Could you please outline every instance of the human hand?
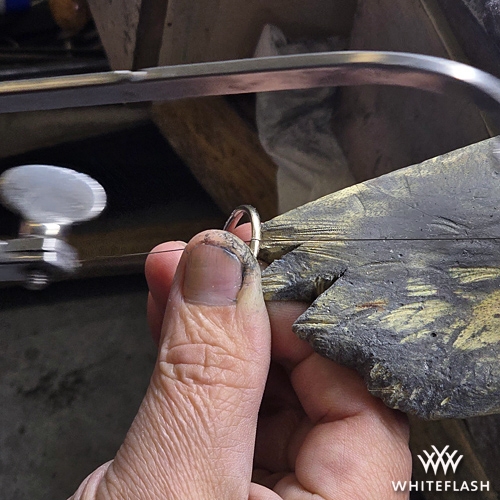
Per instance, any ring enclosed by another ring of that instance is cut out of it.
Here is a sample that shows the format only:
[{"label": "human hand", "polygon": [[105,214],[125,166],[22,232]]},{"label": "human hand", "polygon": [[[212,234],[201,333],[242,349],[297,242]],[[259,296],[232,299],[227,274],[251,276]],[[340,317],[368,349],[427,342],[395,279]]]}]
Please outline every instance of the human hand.
[{"label": "human hand", "polygon": [[[369,394],[357,373],[321,357],[292,333],[291,326],[307,305],[296,303],[271,303],[265,306],[261,292],[259,266],[242,241],[227,232],[209,231],[194,237],[182,252],[154,253],[147,258],[146,271],[149,286],[148,317],[153,335],[159,344],[158,358],[147,393],[129,432],[114,460],[102,466],[84,481],[72,500],[152,499],[247,500],[357,499],[384,500],[405,496],[392,490],[391,481],[410,480],[411,460],[408,447],[408,426],[403,415],[389,409]],[[183,249],[184,244],[171,242],[162,245],[155,250]]]}]

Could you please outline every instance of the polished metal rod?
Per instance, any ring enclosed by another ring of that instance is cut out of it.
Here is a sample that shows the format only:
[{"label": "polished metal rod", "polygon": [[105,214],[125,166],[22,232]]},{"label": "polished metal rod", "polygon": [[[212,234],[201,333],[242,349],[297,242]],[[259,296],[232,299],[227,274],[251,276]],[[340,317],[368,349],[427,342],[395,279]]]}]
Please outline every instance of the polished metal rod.
[{"label": "polished metal rod", "polygon": [[470,98],[482,109],[500,115],[500,80],[485,72],[458,62],[430,56],[406,53],[367,51],[344,51],[282,56],[160,67],[134,71],[120,71],[4,82],[0,84],[0,113],[151,101],[175,100],[180,98],[334,86],[377,84],[409,87],[449,95],[464,94]]}]

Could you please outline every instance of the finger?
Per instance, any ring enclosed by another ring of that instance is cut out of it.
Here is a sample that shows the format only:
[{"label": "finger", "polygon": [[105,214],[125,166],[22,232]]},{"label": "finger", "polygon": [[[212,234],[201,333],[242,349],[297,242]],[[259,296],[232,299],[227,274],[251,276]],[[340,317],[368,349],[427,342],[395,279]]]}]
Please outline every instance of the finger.
[{"label": "finger", "polygon": [[237,236],[243,241],[247,243],[249,243],[251,238],[251,224],[249,223],[244,223],[234,228],[233,233]]},{"label": "finger", "polygon": [[307,309],[307,304],[295,302],[267,302],[267,307],[270,319],[272,335],[272,362],[259,417],[254,461],[255,466],[271,473],[290,470],[290,448],[296,449],[296,443],[300,443],[298,436],[302,436],[303,432],[297,432],[300,428],[307,432],[307,425],[304,426],[304,412],[300,403],[290,382],[289,375],[293,367],[306,357],[312,353],[312,349],[307,342],[298,338],[292,331],[293,322]]},{"label": "finger", "polygon": [[305,312],[309,304],[301,302],[283,301],[284,302],[272,301],[267,303],[267,308],[270,320],[272,333],[272,354],[273,360],[290,370],[313,352],[312,348],[306,341],[301,339],[293,333],[292,326],[299,316]]},{"label": "finger", "polygon": [[104,464],[99,467],[88,476],[81,484],[78,489],[68,500],[93,500],[97,498],[97,490],[105,474],[111,463],[111,461]]},{"label": "finger", "polygon": [[155,247],[148,256],[145,266],[145,274],[149,289],[147,314],[149,327],[155,343],[158,344],[161,332],[161,328],[171,285],[184,248],[187,243],[180,241],[162,243]]},{"label": "finger", "polygon": [[270,328],[260,286],[260,270],[248,247],[237,238],[223,231],[209,231],[196,236],[185,249],[171,288],[163,327],[158,359],[147,394],[129,433],[101,483],[99,492],[111,498],[192,498],[203,499],[248,498],[249,492],[257,415],[269,366],[270,350]]},{"label": "finger", "polygon": [[[272,362],[259,414],[254,461],[254,467],[264,470],[267,474],[289,470],[288,449],[291,437],[295,432],[301,421],[304,417],[304,413],[299,401],[292,387],[287,373],[282,367]],[[259,479],[254,477],[255,482],[268,485],[268,482],[262,483]]]},{"label": "finger", "polygon": [[293,460],[295,473],[280,481],[275,488],[276,492],[286,498],[294,490],[297,499],[306,498],[312,493],[331,499],[359,498],[360,484],[364,484],[362,497],[384,500],[398,497],[392,488],[392,481],[409,480],[411,476],[411,458],[408,446],[408,425],[402,414],[388,408],[379,400],[370,395],[359,375],[353,371],[313,353],[295,367],[291,375],[291,381],[312,425],[311,429],[305,436]]},{"label": "finger", "polygon": [[[389,499],[393,494],[391,480],[411,477],[411,460],[408,447],[408,425],[403,415],[388,408],[370,394],[360,376],[353,371],[332,362],[315,354],[308,343],[298,338],[292,331],[292,325],[308,306],[304,303],[282,302],[271,302],[267,304],[272,329],[273,359],[288,368],[293,388],[303,407],[302,414],[294,405],[286,404],[279,414],[261,419],[256,449],[256,463],[271,473],[288,469],[297,471],[279,482],[275,490],[285,498],[309,498],[312,491],[328,498],[356,498],[356,485],[366,481],[370,498]],[[282,450],[282,454],[269,453],[269,449]],[[365,481],[364,476],[374,479]]]},{"label": "finger", "polygon": [[274,492],[268,488],[259,484],[252,483],[250,488],[250,492],[248,500],[282,500],[282,498]]},{"label": "finger", "polygon": [[[171,284],[178,264],[186,244],[184,241],[174,241],[161,244],[155,247],[151,252],[146,261],[145,270],[146,278],[150,292],[148,296],[147,309],[148,324],[155,344],[159,345],[160,334]],[[251,233],[251,228],[249,222],[234,229],[234,234],[244,241],[249,241]]]}]

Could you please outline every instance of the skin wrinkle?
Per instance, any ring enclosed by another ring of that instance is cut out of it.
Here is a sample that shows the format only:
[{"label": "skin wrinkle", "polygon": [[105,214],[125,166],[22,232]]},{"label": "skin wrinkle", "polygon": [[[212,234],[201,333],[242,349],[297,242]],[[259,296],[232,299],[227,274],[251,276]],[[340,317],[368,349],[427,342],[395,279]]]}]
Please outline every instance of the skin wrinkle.
[{"label": "skin wrinkle", "polygon": [[[178,427],[171,428],[168,424],[168,417],[163,419],[163,424],[160,425],[162,432],[158,435],[163,435],[164,439],[163,446],[159,448],[162,452],[155,458],[166,465],[162,473],[164,476],[167,469],[173,469],[174,474],[178,474],[180,469],[186,477],[185,482],[190,485],[198,483],[200,478],[191,475],[191,472],[205,472],[204,463],[207,458],[201,453],[196,454],[195,460],[189,455],[192,449],[204,450],[205,444],[202,439],[193,440],[193,426],[189,419],[184,417],[185,411],[179,411],[185,409],[182,404],[169,408],[169,413],[176,414]],[[165,414],[164,402],[156,401],[158,408],[151,413],[158,416]],[[201,480],[204,484],[210,482],[210,478],[205,475]],[[168,488],[175,478],[175,476],[166,481],[166,487]],[[178,498],[179,492],[173,491],[171,498]],[[168,428],[169,433],[166,433],[162,431]],[[176,401],[168,400],[170,405]],[[162,494],[159,498],[165,498]],[[180,425],[183,421],[185,425]],[[171,467],[167,466],[170,462]],[[181,468],[178,464],[182,464]]]},{"label": "skin wrinkle", "polygon": [[[165,498],[165,494],[170,490],[170,482],[163,480],[161,487],[155,482],[152,483],[147,479],[160,477],[165,478],[164,474],[168,468],[168,460],[162,447],[155,446],[149,447],[137,447],[136,449],[132,449],[133,443],[131,443],[131,447],[124,449],[124,453],[120,455],[119,459],[125,461],[121,464],[121,472],[131,479],[128,482],[136,496],[133,497],[141,498],[140,494],[146,492],[150,493],[156,490],[158,495],[157,498]],[[169,459],[177,453],[178,446],[171,446],[167,448],[169,453]],[[138,450],[141,458],[139,463],[141,468],[137,470],[137,465],[135,454]],[[146,440],[141,436],[143,442],[153,443],[156,445],[155,440]],[[158,470],[159,462],[164,464],[163,470]],[[143,434],[148,433],[148,427],[143,427]],[[159,454],[152,453],[153,448],[160,452]],[[176,454],[182,458],[185,454],[181,452]],[[131,476],[129,471],[136,470],[135,474]],[[171,498],[176,498],[173,490]],[[133,453],[128,453],[131,449]],[[189,470],[188,467],[183,470]],[[131,466],[136,463],[135,467]],[[160,476],[156,475],[160,472]]]},{"label": "skin wrinkle", "polygon": [[217,421],[219,406],[215,407],[210,404],[210,399],[198,394],[188,394],[188,398],[190,401],[194,415],[193,422],[194,430],[198,435],[198,440],[199,444],[204,446],[208,450],[220,450],[219,440],[223,437],[216,432],[219,428]]},{"label": "skin wrinkle", "polygon": [[[201,412],[197,409],[197,405],[190,404],[186,405],[185,397],[178,398],[175,393],[163,403],[158,397],[155,402],[157,407],[156,414],[163,416],[163,424],[161,427],[161,433],[170,444],[167,448],[169,455],[173,449],[181,448],[178,459],[182,461],[182,457],[190,457],[190,449],[206,449],[206,444],[210,435],[210,415],[208,418]],[[170,415],[175,415],[176,419],[176,426],[173,428],[169,425]],[[189,471],[192,464],[185,462]],[[162,432],[168,428],[168,433]]]},{"label": "skin wrinkle", "polygon": [[[297,476],[299,482],[307,488],[309,483],[309,488],[315,484],[320,485],[325,483],[316,479],[319,477],[335,478],[342,487],[338,498],[349,498],[348,491],[359,491],[358,477],[366,477],[366,471],[369,471],[370,491],[386,492],[390,497],[389,487],[393,478],[390,470],[380,469],[380,464],[388,462],[381,461],[379,453],[380,439],[376,427],[368,436],[363,430],[369,428],[366,419],[366,415],[358,415],[358,416],[322,425],[333,425],[337,427],[344,427],[344,431],[336,432],[337,436],[344,436],[336,443],[337,453],[332,458],[332,462],[328,464],[315,464],[315,466],[322,465],[321,469],[314,473],[311,478],[307,473],[303,478],[300,472]],[[355,440],[358,435],[367,436],[362,445],[364,450],[370,450],[369,456],[364,456],[362,461],[355,450],[359,449],[360,444]],[[378,490],[370,485],[374,484],[372,471],[379,471],[375,482],[381,486]],[[314,446],[315,452],[322,454],[313,440],[310,446]],[[370,457],[376,456],[378,460],[374,460],[370,466]],[[302,466],[297,469],[307,471],[307,467]],[[336,490],[330,486],[326,490]],[[351,498],[361,498],[357,495]],[[402,448],[398,446],[396,452]],[[387,463],[394,463],[393,459]],[[321,490],[318,494],[325,494]],[[393,446],[390,451],[395,451]],[[307,449],[303,452],[307,455]],[[406,459],[403,463],[409,463]]]},{"label": "skin wrinkle", "polygon": [[192,346],[186,345],[174,348],[167,360],[158,362],[159,375],[165,385],[170,379],[179,386],[184,385],[187,390],[193,390],[197,387],[214,395],[228,387],[236,389],[241,389],[245,388],[245,378],[242,376],[237,367],[225,367],[221,372],[221,366],[217,366],[217,362],[204,360],[196,361],[186,360],[186,357],[196,355],[201,358],[219,361],[220,365],[225,364],[233,364],[233,360],[230,355],[225,356],[221,356],[217,353],[214,354],[210,346],[200,346],[196,349],[192,349]]},{"label": "skin wrinkle", "polygon": [[199,386],[204,388],[205,385],[212,388],[225,387],[241,388],[242,383],[237,383],[237,379],[241,377],[233,358],[230,354],[221,352],[219,348],[208,345],[199,345],[195,346],[187,344],[173,346],[169,351],[165,360],[159,362],[159,370],[164,377],[174,379],[190,387]]},{"label": "skin wrinkle", "polygon": [[[159,357],[160,361],[159,366],[163,375],[180,380],[213,386],[217,384],[238,388],[242,388],[248,386],[248,378],[243,375],[245,371],[241,365],[250,361],[237,357],[232,353],[244,351],[247,346],[241,350],[235,347],[235,340],[228,337],[224,332],[224,328],[228,328],[227,324],[240,323],[239,319],[235,314],[234,307],[220,306],[220,313],[229,310],[227,314],[217,314],[217,316],[226,319],[224,326],[214,323],[207,325],[205,316],[200,311],[200,307],[192,308],[188,305],[186,314],[179,315],[177,323],[173,327],[176,331],[176,342],[179,342],[179,331],[185,332],[182,336],[186,341],[185,345],[179,343],[172,345],[173,339],[168,345],[164,342]],[[222,337],[227,339],[226,346],[221,346],[220,342],[215,347],[210,344],[210,340],[214,337],[218,339]],[[204,350],[197,353],[193,348],[193,344],[202,345]],[[183,363],[178,360],[183,358],[182,354],[187,355],[188,361]],[[199,359],[193,360],[188,358],[194,354],[198,354]],[[230,353],[225,358],[224,353]],[[175,354],[181,354],[177,359]],[[204,336],[211,336],[205,340]],[[237,339],[241,342],[246,339]],[[242,327],[238,324],[235,328]],[[193,373],[188,373],[191,368]],[[207,368],[213,368],[207,372]],[[260,359],[255,357],[249,359]]]},{"label": "skin wrinkle", "polygon": [[[313,445],[318,445],[315,438],[319,430],[315,428],[308,435],[296,459],[295,476],[298,481],[308,492],[320,494],[324,493],[316,489],[320,486],[316,480],[318,476],[327,478],[328,486],[324,488],[328,491],[331,489],[330,481],[334,478],[336,483],[341,482],[343,468],[351,467],[350,461],[344,455],[344,451],[340,447],[342,446],[340,442],[335,442],[336,457],[329,456],[329,463],[312,462],[312,451]],[[330,424],[321,424],[323,426]]]},{"label": "skin wrinkle", "polygon": [[[183,397],[184,403],[178,404],[182,408],[185,403],[185,398],[187,395],[191,401],[185,406],[190,406],[194,415],[190,414],[186,417],[185,410],[177,413],[178,420],[184,421],[190,419],[194,420],[191,424],[188,422],[181,426],[182,429],[177,440],[182,440],[183,436],[185,441],[185,434],[184,427],[197,435],[194,444],[192,441],[194,436],[191,434],[189,439],[190,443],[186,448],[197,449],[202,448],[209,451],[209,455],[217,455],[205,457],[212,462],[214,458],[218,462],[223,454],[224,448],[220,446],[221,441],[228,442],[227,436],[233,434],[231,442],[242,442],[234,433],[238,432],[238,426],[232,423],[229,418],[223,418],[224,413],[233,420],[242,417],[249,418],[245,415],[236,415],[228,410],[220,412],[222,406],[228,406],[228,402],[225,398],[225,405],[220,405],[221,398],[217,396],[212,396],[200,395],[199,392],[203,393],[206,388],[202,387],[199,391],[187,391]],[[214,420],[216,417],[218,421],[215,426],[219,431],[218,433],[214,431]],[[212,401],[217,401],[217,408],[212,408]],[[220,426],[220,420],[228,422],[227,425]],[[250,399],[258,398],[258,393],[256,395]],[[190,451],[186,450],[184,453],[188,455]],[[224,431],[222,436],[220,432],[221,428]],[[244,449],[239,453],[244,455]]]},{"label": "skin wrinkle", "polygon": [[[113,468],[114,460],[110,465],[105,475],[101,480],[96,490],[95,500],[104,500],[109,498],[113,498],[111,494],[111,490],[110,486],[114,486],[113,487],[115,491],[119,491],[119,490],[115,483],[119,482]],[[87,500],[86,498],[81,500]],[[88,500],[94,500],[93,498]]]},{"label": "skin wrinkle", "polygon": [[[209,413],[207,414],[207,408],[201,408],[208,402],[221,399],[212,396],[207,399],[202,395],[194,401],[192,400],[189,406],[191,406],[196,415],[188,415],[188,418],[184,417],[185,411],[184,403],[180,402],[177,414],[181,419],[181,421],[186,421],[190,419],[194,420],[194,425],[187,421],[182,428],[191,429],[195,429],[198,435],[193,444],[192,440],[193,436],[190,435],[190,443],[185,447],[187,451],[179,453],[185,456],[189,454],[189,449],[209,448],[212,452],[216,451],[217,461],[223,453],[223,448],[220,447],[221,435],[216,436],[215,442],[213,440],[207,448],[207,436],[214,436],[213,425],[206,429],[207,422],[209,424],[213,423],[214,415],[212,415],[212,409],[210,403],[208,406]],[[186,432],[181,431],[179,436],[177,437],[176,442],[184,442],[186,437]],[[227,431],[231,428],[235,428],[234,424],[229,426],[224,426],[223,429]],[[186,394],[192,398],[193,392],[186,391]],[[198,392],[204,393],[202,386],[196,393],[199,396]],[[199,434],[202,427],[205,432],[202,436]],[[211,461],[215,457],[206,457]],[[219,417],[221,413],[215,412]],[[189,467],[193,464],[185,464]],[[239,439],[234,437],[233,441]],[[245,454],[242,450],[241,454]]]},{"label": "skin wrinkle", "polygon": [[[179,446],[174,446],[178,443],[184,443],[184,441],[179,441],[178,437],[174,440],[175,433],[164,431],[169,427],[164,417],[160,402],[154,398],[147,401],[150,408],[151,415],[155,415],[158,417],[152,420],[149,426],[144,427],[143,433],[149,435],[151,439],[143,439],[144,442],[152,443],[152,445],[145,448],[149,455],[151,462],[154,466],[153,474],[162,472],[162,468],[157,459],[163,457],[163,461],[167,462],[167,457],[171,460],[171,455],[177,451],[178,456],[177,460],[180,460],[184,454],[178,452]],[[152,454],[153,449],[157,452]],[[146,458],[146,463],[150,462]]]},{"label": "skin wrinkle", "polygon": [[[379,438],[384,433],[384,429],[377,428],[379,439],[371,441],[372,454],[367,458],[367,462],[371,460],[372,466],[371,468],[374,472],[373,476],[378,482],[381,487],[386,487],[390,480],[398,480],[402,477],[406,477],[408,471],[404,470],[406,465],[411,464],[411,454],[409,448],[400,445],[391,447],[389,452],[388,446],[380,446],[385,442],[391,441],[394,442],[395,438],[394,434],[387,435],[387,440]],[[380,468],[380,463],[385,463],[390,464],[390,468],[384,469]],[[365,422],[363,425],[370,425]],[[397,455],[400,459],[395,459]],[[384,460],[382,457],[388,457]]]},{"label": "skin wrinkle", "polygon": [[[250,404],[259,399],[261,390],[258,387],[254,388],[245,388],[245,397],[238,397],[232,392],[226,390],[227,386],[239,388],[244,384],[235,384],[234,381],[229,382],[225,380],[219,382],[220,376],[213,377],[206,383],[198,384],[199,376],[195,379],[191,376],[187,377],[178,375],[178,378],[173,380],[176,389],[166,389],[171,395],[171,399],[187,398],[191,407],[197,410],[201,417],[204,415],[204,420],[211,420],[216,413],[220,416],[220,412],[223,412],[225,407],[232,407],[231,413],[234,414],[234,408],[245,408]],[[163,374],[165,371],[163,363],[160,368]],[[218,368],[213,367],[213,371],[218,375]],[[162,386],[168,385],[166,382],[159,381]],[[166,376],[170,377],[169,369]],[[240,373],[236,375],[240,379]],[[165,391],[160,390],[159,394]]]},{"label": "skin wrinkle", "polygon": [[[204,306],[187,304],[171,319],[165,333],[168,335],[170,331],[175,331],[175,336],[170,338],[165,347],[171,346],[172,341],[181,341],[187,343],[206,343],[215,338],[220,342],[223,338],[229,347],[235,342],[225,334],[225,330],[231,325],[235,324],[235,308],[232,306]],[[209,316],[216,315],[215,321]]]},{"label": "skin wrinkle", "polygon": [[[248,330],[249,337],[253,337],[255,333],[254,329],[248,326],[248,315],[242,318],[236,312],[234,307],[228,306],[204,306],[191,307],[188,303],[183,315],[179,315],[172,329],[176,331],[175,341],[179,342],[178,338],[181,337],[188,344],[199,344],[211,345],[212,338],[217,338],[219,342],[218,347],[230,353],[232,357],[241,361],[249,362],[248,358],[240,358],[236,356],[240,349],[238,344],[242,343],[247,344],[241,349],[247,349],[252,347],[252,342],[247,342],[245,338],[232,338],[225,333],[227,330],[242,331]],[[208,311],[211,317],[215,312],[219,320],[216,322],[206,317],[209,316],[205,310],[200,309],[210,308]],[[163,348],[172,348],[173,339]],[[160,351],[160,358],[164,360],[165,354],[163,350]],[[221,339],[225,339],[225,345],[220,345]],[[260,354],[257,350],[254,355]],[[219,310],[213,311],[214,307]]]},{"label": "skin wrinkle", "polygon": [[[373,472],[372,477],[375,484],[378,484],[379,491],[384,491],[390,483],[390,481],[396,481],[408,476],[411,470],[411,454],[409,448],[399,445],[391,447],[390,452],[387,446],[381,446],[384,441],[380,439],[376,442],[373,442],[372,466],[371,469]],[[389,464],[389,467],[381,468],[380,463]],[[392,440],[394,441],[394,436],[391,436]]]},{"label": "skin wrinkle", "polygon": [[[129,470],[134,459],[139,481],[119,498],[150,500],[140,489],[153,480],[149,493],[156,499],[180,500],[210,498],[238,500],[278,500],[277,494],[250,484],[251,459],[258,405],[262,395],[263,373],[269,354],[269,342],[262,337],[266,327],[260,291],[249,287],[247,280],[239,293],[236,305],[214,306],[185,303],[179,293],[186,254],[173,286],[167,313],[168,325],[164,325],[160,356],[134,440],[128,440],[128,446],[135,448],[136,456],[126,455]],[[272,353],[288,368],[284,376],[293,392],[288,376],[292,376],[293,386],[318,423],[316,435],[297,398],[278,397],[280,386],[274,386],[269,393],[270,412],[260,415],[261,420],[274,415],[286,417],[285,407],[298,421],[280,436],[273,436],[272,429],[281,433],[280,425],[289,426],[279,418],[269,424],[268,431],[284,448],[286,473],[267,474],[266,480],[271,481],[287,500],[353,500],[354,485],[377,469],[382,469],[363,489],[363,498],[381,499],[384,476],[400,469],[393,456],[399,457],[404,445],[398,441],[403,426],[397,425],[398,432],[387,435],[395,421],[366,391],[363,384],[348,374],[345,379],[337,367],[330,372],[321,360],[318,366],[309,345],[291,335],[292,317],[299,308],[270,304],[269,310],[283,311],[276,336],[276,317],[270,319],[274,322]],[[310,479],[325,469],[330,476],[340,466],[336,461],[348,462],[342,476],[333,478],[337,487],[326,489],[327,478],[321,478],[309,492],[286,465],[305,461],[299,474],[307,474]],[[152,297],[158,308],[152,313],[161,317],[166,303],[161,287]],[[355,416],[339,424],[336,419],[350,415],[334,407],[345,405],[350,410],[355,410]],[[372,455],[365,461],[363,447],[370,448],[384,463],[375,463]],[[220,245],[216,232],[212,232],[202,241]],[[251,265],[246,264],[245,280],[257,278]],[[349,460],[359,459],[360,455],[365,463],[349,468]],[[322,395],[319,400],[312,397],[316,383]],[[331,384],[323,383],[325,374],[335,374]],[[374,496],[373,484],[380,489]]]},{"label": "skin wrinkle", "polygon": [[141,465],[148,473],[140,476],[136,475],[132,476],[128,473],[128,469],[133,470],[131,467],[133,461],[133,457],[126,453],[124,461],[128,464],[128,467],[124,469],[127,473],[133,483],[137,486],[137,490],[141,491],[140,484],[152,477],[156,477],[156,475],[159,471],[158,462],[155,458],[160,455],[161,449],[155,442],[150,439],[153,435],[146,429],[144,429],[142,437],[145,442],[151,443],[151,445],[147,447],[143,447],[141,455],[142,461]]},{"label": "skin wrinkle", "polygon": [[[104,500],[110,498],[116,498],[126,500],[122,490],[123,486],[123,481],[134,491],[137,498],[139,498],[140,491],[140,487],[138,483],[128,472],[126,468],[121,471],[121,475],[119,477],[115,470],[115,461],[113,461],[109,468],[103,481],[102,481],[95,500]],[[105,487],[103,492],[100,487]]]}]

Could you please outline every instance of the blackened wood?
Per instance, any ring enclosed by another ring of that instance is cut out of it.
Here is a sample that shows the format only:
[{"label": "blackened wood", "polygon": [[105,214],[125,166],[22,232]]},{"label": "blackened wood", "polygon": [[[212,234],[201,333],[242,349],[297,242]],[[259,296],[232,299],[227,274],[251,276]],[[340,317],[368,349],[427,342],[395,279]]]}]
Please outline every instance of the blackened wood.
[{"label": "blackened wood", "polygon": [[496,140],[488,140],[425,162],[340,191],[280,216],[264,224],[261,258],[270,264],[262,275],[266,300],[314,300],[312,306],[299,318],[294,327],[297,334],[309,341],[318,352],[334,360],[357,369],[366,380],[369,390],[390,406],[429,419],[465,417],[500,412],[500,163],[494,155]]}]

